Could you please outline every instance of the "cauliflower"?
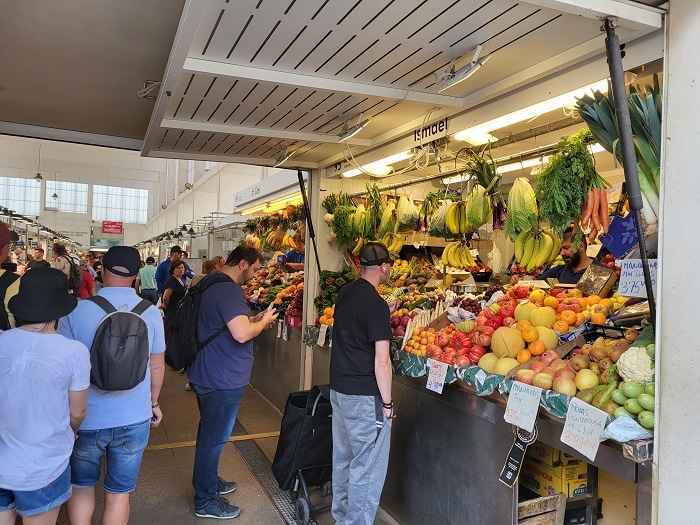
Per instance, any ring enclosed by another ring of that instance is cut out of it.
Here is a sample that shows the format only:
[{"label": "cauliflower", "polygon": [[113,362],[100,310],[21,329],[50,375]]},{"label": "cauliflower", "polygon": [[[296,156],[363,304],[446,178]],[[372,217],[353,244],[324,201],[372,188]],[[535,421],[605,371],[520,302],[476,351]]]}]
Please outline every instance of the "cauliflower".
[{"label": "cauliflower", "polygon": [[619,356],[617,363],[617,370],[621,377],[626,381],[649,382],[654,381],[654,372],[652,360],[648,355],[645,347],[631,347]]}]

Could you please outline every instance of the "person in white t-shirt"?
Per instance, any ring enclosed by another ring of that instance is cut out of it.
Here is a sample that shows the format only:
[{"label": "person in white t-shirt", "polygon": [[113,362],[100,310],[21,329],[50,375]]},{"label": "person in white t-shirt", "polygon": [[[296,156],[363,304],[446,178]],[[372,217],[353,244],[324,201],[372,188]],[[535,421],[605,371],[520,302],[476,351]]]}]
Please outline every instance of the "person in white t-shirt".
[{"label": "person in white t-shirt", "polygon": [[88,388],[90,383],[90,361],[88,348],[83,344],[56,333],[56,321],[76,308],[77,299],[68,293],[68,280],[61,271],[53,268],[35,268],[20,279],[19,292],[8,301],[18,327],[0,334],[0,523],[14,523],[17,515],[22,516],[25,523],[56,523],[60,507],[71,495],[69,460],[78,429],[86,414]]}]

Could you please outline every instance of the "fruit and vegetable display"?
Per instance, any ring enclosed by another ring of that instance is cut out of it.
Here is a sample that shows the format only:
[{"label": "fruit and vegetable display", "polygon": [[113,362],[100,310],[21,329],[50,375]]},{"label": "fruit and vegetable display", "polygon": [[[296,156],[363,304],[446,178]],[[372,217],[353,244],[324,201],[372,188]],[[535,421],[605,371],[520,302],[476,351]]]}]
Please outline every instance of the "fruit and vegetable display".
[{"label": "fruit and vegetable display", "polygon": [[303,308],[303,300],[304,278],[303,272],[296,272],[288,275],[283,268],[274,265],[267,268],[260,268],[255,277],[242,286],[246,299],[250,304],[259,309],[267,308],[272,303],[280,310],[282,315],[286,314],[292,317],[301,317]]},{"label": "fruit and vegetable display", "polygon": [[241,244],[253,247],[259,250],[271,251],[290,250],[297,248],[294,235],[304,235],[304,225],[305,215],[303,206],[290,206],[272,214],[252,218],[247,220],[244,229],[247,233],[241,240]]}]

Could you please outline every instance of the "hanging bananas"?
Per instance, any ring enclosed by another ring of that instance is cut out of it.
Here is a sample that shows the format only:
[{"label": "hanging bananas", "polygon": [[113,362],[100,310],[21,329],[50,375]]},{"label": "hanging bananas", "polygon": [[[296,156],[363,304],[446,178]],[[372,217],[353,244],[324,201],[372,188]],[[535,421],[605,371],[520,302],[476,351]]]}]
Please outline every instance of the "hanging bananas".
[{"label": "hanging bananas", "polygon": [[398,255],[400,251],[404,244],[401,235],[392,232],[388,232],[382,239],[382,242],[387,248],[390,254]]},{"label": "hanging bananas", "polygon": [[355,256],[359,256],[359,254],[366,241],[363,237],[359,237],[359,238],[356,244],[351,253]]},{"label": "hanging bananas", "polygon": [[469,248],[464,241],[455,241],[447,243],[443,251],[441,259],[443,264],[445,267],[450,266],[456,268],[469,269],[476,266],[476,264]]},{"label": "hanging bananas", "polygon": [[286,234],[283,230],[277,228],[269,231],[266,235],[265,239],[267,244],[274,250],[280,250],[285,247],[284,243]]},{"label": "hanging bananas", "polygon": [[561,242],[557,235],[550,229],[544,229],[539,231],[529,230],[525,230],[519,233],[514,244],[515,257],[520,266],[524,268],[529,272],[553,261],[559,255]]},{"label": "hanging bananas", "polygon": [[458,201],[450,205],[445,217],[445,223],[448,229],[455,235],[467,233],[470,229],[467,214],[467,210],[465,205],[465,201]]}]

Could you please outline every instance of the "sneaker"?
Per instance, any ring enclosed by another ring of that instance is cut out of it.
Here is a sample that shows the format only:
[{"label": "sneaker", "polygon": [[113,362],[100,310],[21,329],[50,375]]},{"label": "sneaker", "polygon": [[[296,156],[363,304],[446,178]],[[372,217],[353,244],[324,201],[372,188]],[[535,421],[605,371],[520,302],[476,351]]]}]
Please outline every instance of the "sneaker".
[{"label": "sneaker", "polygon": [[192,390],[190,385],[189,382],[186,382],[184,389],[186,391],[190,391]]},{"label": "sneaker", "polygon": [[195,516],[203,518],[228,519],[232,519],[238,517],[241,511],[239,507],[232,505],[225,499],[221,497],[215,500],[212,500],[202,507],[195,508]]},{"label": "sneaker", "polygon": [[218,485],[218,491],[220,495],[224,495],[229,494],[233,492],[237,489],[237,483],[234,481],[228,482],[219,477],[218,480],[219,484]]}]

